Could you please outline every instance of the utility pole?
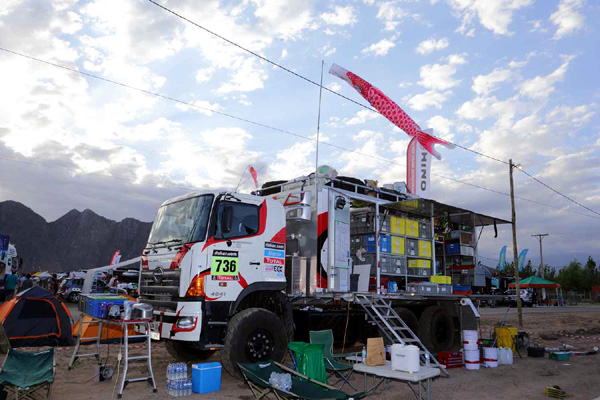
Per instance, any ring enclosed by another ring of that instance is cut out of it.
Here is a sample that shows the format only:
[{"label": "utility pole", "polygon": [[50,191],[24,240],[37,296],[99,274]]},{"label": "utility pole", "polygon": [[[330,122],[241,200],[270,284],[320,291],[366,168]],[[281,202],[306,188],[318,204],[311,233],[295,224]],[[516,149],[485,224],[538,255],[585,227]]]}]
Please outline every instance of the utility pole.
[{"label": "utility pole", "polygon": [[520,295],[519,273],[518,268],[518,252],[517,245],[516,222],[516,215],[514,195],[513,170],[514,166],[519,167],[520,165],[517,166],[513,164],[512,159],[509,159],[510,193],[512,213],[512,225],[513,247],[515,283],[516,289],[516,298],[518,314],[518,323],[519,327],[523,327],[522,314],[522,303]]},{"label": "utility pole", "polygon": [[[530,236],[535,237],[539,240],[540,250],[540,265],[541,277],[544,278],[545,276],[545,267],[543,261],[542,241],[544,237],[549,236],[549,234],[545,233],[543,234],[533,234]],[[546,300],[546,292],[545,288],[542,288],[542,300]]]}]

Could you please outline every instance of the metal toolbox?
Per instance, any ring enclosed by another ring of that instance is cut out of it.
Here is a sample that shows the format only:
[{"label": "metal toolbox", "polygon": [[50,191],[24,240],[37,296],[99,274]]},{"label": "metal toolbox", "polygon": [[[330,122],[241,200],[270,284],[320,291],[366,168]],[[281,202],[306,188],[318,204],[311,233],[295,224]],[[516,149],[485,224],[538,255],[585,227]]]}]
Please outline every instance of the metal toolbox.
[{"label": "metal toolbox", "polygon": [[405,257],[385,255],[380,256],[381,266],[381,270],[383,273],[398,274],[405,274],[407,270],[406,271],[407,265],[407,261]]},{"label": "metal toolbox", "polygon": [[431,239],[432,235],[431,222],[429,221],[423,221],[419,222],[419,227],[418,232],[419,238],[430,239]]},{"label": "metal toolbox", "polygon": [[451,295],[452,293],[452,285],[448,284],[438,284],[438,294]]},{"label": "metal toolbox", "polygon": [[424,268],[408,268],[408,274],[414,276],[423,276],[425,277],[430,276],[430,269]]},{"label": "metal toolbox", "polygon": [[406,255],[411,256],[418,256],[418,249],[419,251],[418,244],[418,240],[414,239],[408,239],[408,237],[405,241],[406,251]]}]

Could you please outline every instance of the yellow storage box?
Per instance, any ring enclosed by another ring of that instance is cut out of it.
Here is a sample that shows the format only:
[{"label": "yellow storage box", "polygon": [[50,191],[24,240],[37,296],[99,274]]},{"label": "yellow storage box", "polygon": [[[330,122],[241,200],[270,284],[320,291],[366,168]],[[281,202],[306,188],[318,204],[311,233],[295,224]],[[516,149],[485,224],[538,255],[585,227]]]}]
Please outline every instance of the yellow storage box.
[{"label": "yellow storage box", "polygon": [[430,268],[431,266],[431,261],[429,260],[425,260],[409,259],[408,262],[408,267],[411,268]]},{"label": "yellow storage box", "polygon": [[392,236],[391,249],[392,254],[396,254],[403,255],[405,254],[405,241],[404,237]]},{"label": "yellow storage box", "polygon": [[418,240],[418,255],[422,257],[431,257],[431,242],[422,240]]},{"label": "yellow storage box", "polygon": [[443,284],[451,284],[451,277],[449,276],[432,276],[431,275],[430,280],[432,283]]},{"label": "yellow storage box", "polygon": [[406,227],[405,232],[406,232],[406,236],[417,237],[419,236],[419,225],[418,221],[408,219],[407,218],[405,223]]},{"label": "yellow storage box", "polygon": [[391,232],[392,234],[401,235],[405,235],[405,219],[401,217],[399,217],[391,216],[390,220],[391,228]]}]

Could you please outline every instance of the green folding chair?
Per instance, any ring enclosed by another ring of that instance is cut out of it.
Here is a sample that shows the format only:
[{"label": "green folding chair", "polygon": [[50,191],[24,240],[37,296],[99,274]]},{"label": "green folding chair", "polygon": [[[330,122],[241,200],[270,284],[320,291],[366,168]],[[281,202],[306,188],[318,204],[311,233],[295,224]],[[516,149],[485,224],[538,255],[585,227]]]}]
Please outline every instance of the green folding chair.
[{"label": "green folding chair", "polygon": [[[269,360],[264,362],[252,363],[237,363],[246,382],[257,400],[268,399],[277,399],[298,398],[310,400],[332,399],[336,400],[359,399],[365,395],[365,391],[353,394],[348,394],[331,386],[309,378],[283,365],[273,361]],[[270,377],[272,372],[281,373],[289,373],[292,378],[292,385],[289,391],[273,387],[269,382]]]},{"label": "green folding chair", "polygon": [[0,377],[0,382],[8,393],[14,393],[14,399],[35,400],[42,398],[48,399],[51,394],[52,385],[54,381],[55,367],[54,348],[49,349],[35,352],[26,352],[13,349],[9,350],[7,355],[1,368]]},{"label": "green folding chair", "polygon": [[340,390],[347,384],[354,390],[357,389],[350,383],[350,378],[354,370],[351,365],[338,361],[338,359],[360,354],[355,352],[349,353],[343,353],[333,354],[333,347],[334,339],[332,330],[323,330],[319,331],[310,331],[310,342],[313,344],[323,344],[324,346],[323,354],[325,362],[326,371],[340,378],[334,385],[341,383]]}]

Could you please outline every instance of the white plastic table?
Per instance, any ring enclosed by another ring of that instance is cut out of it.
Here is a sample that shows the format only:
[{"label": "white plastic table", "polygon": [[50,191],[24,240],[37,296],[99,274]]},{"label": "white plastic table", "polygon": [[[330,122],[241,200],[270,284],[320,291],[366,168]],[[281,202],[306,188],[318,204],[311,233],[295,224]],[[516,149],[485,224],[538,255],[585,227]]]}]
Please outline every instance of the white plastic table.
[{"label": "white plastic table", "polygon": [[[391,361],[386,361],[386,364],[381,366],[369,366],[361,362],[353,365],[354,371],[364,373],[364,389],[369,394],[377,389],[383,382],[386,386],[392,379],[406,383],[413,392],[417,400],[423,399],[432,400],[431,385],[432,379],[440,375],[440,370],[436,368],[422,366],[418,372],[413,373],[391,370]],[[374,379],[374,384],[370,389],[367,389],[367,375],[372,375]],[[378,383],[375,383],[376,378],[380,379]]]}]

